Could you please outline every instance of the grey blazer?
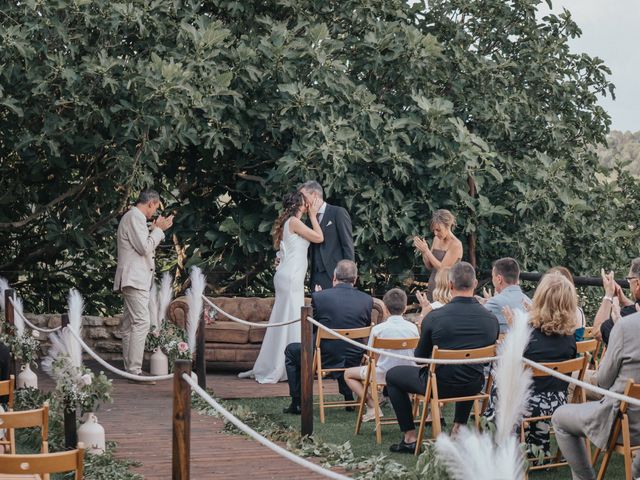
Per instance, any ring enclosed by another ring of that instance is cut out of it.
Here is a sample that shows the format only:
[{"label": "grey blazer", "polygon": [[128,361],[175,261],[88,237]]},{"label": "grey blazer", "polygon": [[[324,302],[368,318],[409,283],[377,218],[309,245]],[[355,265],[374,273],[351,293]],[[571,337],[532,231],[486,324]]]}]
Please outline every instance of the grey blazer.
[{"label": "grey blazer", "polygon": [[[612,329],[609,344],[604,358],[596,375],[597,384],[601,387],[617,393],[623,393],[628,379],[640,382],[640,312],[619,319]],[[620,402],[605,396],[601,401],[588,403],[592,409],[592,414],[586,417],[586,432],[588,436],[596,446],[602,449],[606,447],[610,432],[618,410]],[[628,412],[630,421],[631,436],[633,444],[640,442],[640,407],[630,407]]]},{"label": "grey blazer", "polygon": [[141,290],[149,291],[155,271],[155,249],[164,238],[164,233],[161,229],[156,227],[150,233],[145,215],[134,205],[121,219],[117,233],[117,248],[118,260],[116,273],[114,281],[114,290],[118,291],[125,287],[131,287]]}]

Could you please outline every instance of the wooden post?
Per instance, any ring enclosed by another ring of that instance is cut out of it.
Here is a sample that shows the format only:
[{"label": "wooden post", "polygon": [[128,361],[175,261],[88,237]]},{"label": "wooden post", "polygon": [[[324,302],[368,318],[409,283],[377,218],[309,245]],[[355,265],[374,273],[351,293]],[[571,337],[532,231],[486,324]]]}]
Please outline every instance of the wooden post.
[{"label": "wooden post", "polygon": [[[6,334],[13,336],[16,334],[14,327],[15,315],[14,306],[11,300],[15,301],[16,297],[15,290],[7,288],[4,293],[5,297],[5,319],[8,326]],[[14,378],[14,388],[17,387],[17,363],[12,353],[10,356],[9,368],[9,372]]]},{"label": "wooden post", "polygon": [[[468,249],[468,254],[469,262],[474,268],[477,268],[477,259],[476,250],[477,238],[475,230],[469,234],[467,239]],[[470,174],[467,179],[469,190],[469,195],[474,198],[477,196],[477,190],[475,180]],[[477,228],[477,223],[474,227]]]},{"label": "wooden post", "polygon": [[301,408],[301,433],[303,436],[308,435],[312,435],[313,431],[313,383],[314,379],[313,364],[313,355],[314,351],[313,338],[313,330],[312,325],[307,319],[311,313],[311,306],[303,306],[301,309]]},{"label": "wooden post", "polygon": [[200,318],[196,336],[196,349],[195,353],[196,357],[195,362],[195,368],[198,378],[198,384],[201,388],[206,390],[206,368],[205,345],[205,326],[206,328],[204,313],[203,313]]},{"label": "wooden post", "polygon": [[177,360],[174,365],[174,372],[173,387],[174,391],[173,400],[173,420],[172,457],[172,480],[189,480],[190,476],[190,436],[191,390],[189,385],[182,377],[182,373],[191,374],[191,362],[187,360]]},{"label": "wooden post", "polygon": [[[70,409],[65,404],[64,409],[64,426],[65,448],[69,450],[76,448],[78,440],[77,439],[77,432],[76,411],[75,407]],[[61,315],[61,326],[63,330],[69,325],[69,316],[66,312]]]}]

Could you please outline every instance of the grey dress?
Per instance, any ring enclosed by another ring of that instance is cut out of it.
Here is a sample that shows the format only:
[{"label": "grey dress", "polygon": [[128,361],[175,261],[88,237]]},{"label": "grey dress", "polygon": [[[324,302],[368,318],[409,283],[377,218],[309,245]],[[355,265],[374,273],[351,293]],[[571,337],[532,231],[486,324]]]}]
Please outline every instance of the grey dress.
[{"label": "grey dress", "polygon": [[[433,268],[431,272],[428,283],[429,282],[427,290],[427,297],[430,302],[434,301],[433,300],[433,291],[435,288],[435,280],[438,270],[439,269]],[[446,254],[446,250],[437,249],[433,249],[432,253],[438,261],[442,261]]]}]

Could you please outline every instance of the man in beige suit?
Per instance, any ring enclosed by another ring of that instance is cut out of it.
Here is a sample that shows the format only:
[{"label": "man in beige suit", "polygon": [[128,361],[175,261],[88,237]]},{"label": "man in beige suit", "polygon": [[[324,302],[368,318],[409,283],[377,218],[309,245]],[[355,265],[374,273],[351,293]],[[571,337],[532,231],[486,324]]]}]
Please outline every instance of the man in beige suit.
[{"label": "man in beige suit", "polygon": [[172,226],[174,216],[164,217],[160,216],[152,222],[151,229],[147,226],[147,221],[153,217],[160,205],[159,194],[153,190],[144,190],[140,194],[136,203],[121,219],[117,232],[117,243],[118,261],[113,290],[122,292],[124,300],[124,311],[121,328],[123,336],[122,343],[125,369],[132,374],[145,375],[142,369],[145,342],[150,326],[149,301],[149,293],[154,276],[155,266],[155,249],[164,238],[164,231]]}]

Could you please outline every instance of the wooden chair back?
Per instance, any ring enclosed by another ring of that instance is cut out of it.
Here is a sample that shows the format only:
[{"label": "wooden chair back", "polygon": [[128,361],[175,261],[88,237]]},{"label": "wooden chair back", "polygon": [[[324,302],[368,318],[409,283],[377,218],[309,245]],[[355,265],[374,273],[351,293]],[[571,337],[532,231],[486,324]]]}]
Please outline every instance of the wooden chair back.
[{"label": "wooden chair back", "polygon": [[[336,333],[348,338],[355,340],[362,339],[366,339],[369,337],[372,326],[359,328],[349,329],[336,329],[334,330]],[[318,329],[317,340],[317,345],[319,345],[320,340],[341,340],[331,333],[321,329]]]},{"label": "wooden chair back", "polygon": [[599,343],[596,339],[592,338],[592,339],[580,341],[576,343],[577,351],[578,354],[584,354],[588,353],[593,356],[594,353],[598,347]]},{"label": "wooden chair back", "polygon": [[16,454],[16,447],[13,432],[15,429],[39,427],[41,431],[42,444],[41,453],[48,453],[48,426],[49,408],[46,402],[42,408],[24,411],[13,411],[0,413],[0,428],[6,429],[10,432],[9,439],[0,441],[0,445],[9,445],[11,454]]},{"label": "wooden chair back", "polygon": [[8,396],[7,407],[8,405],[9,410],[12,410],[14,406],[14,391],[15,379],[14,375],[10,375],[9,379],[4,381],[0,381],[0,397]]},{"label": "wooden chair back", "polygon": [[21,455],[2,455],[2,461],[0,461],[0,474],[25,475],[43,475],[55,473],[74,471],[76,480],[82,480],[83,476],[84,456],[84,445],[80,442],[77,449],[64,452],[39,454]]},{"label": "wooden chair back", "polygon": [[[579,371],[584,368],[586,371],[586,366],[588,362],[588,358],[586,357],[580,357],[560,362],[540,363],[544,366],[564,375],[569,375],[574,372]],[[551,375],[534,367],[529,367],[533,369],[533,377],[540,377],[549,376]]]},{"label": "wooden chair back", "polygon": [[375,348],[390,350],[394,350],[415,349],[419,342],[419,337],[405,338],[378,338],[374,338],[372,343],[372,347]]}]

